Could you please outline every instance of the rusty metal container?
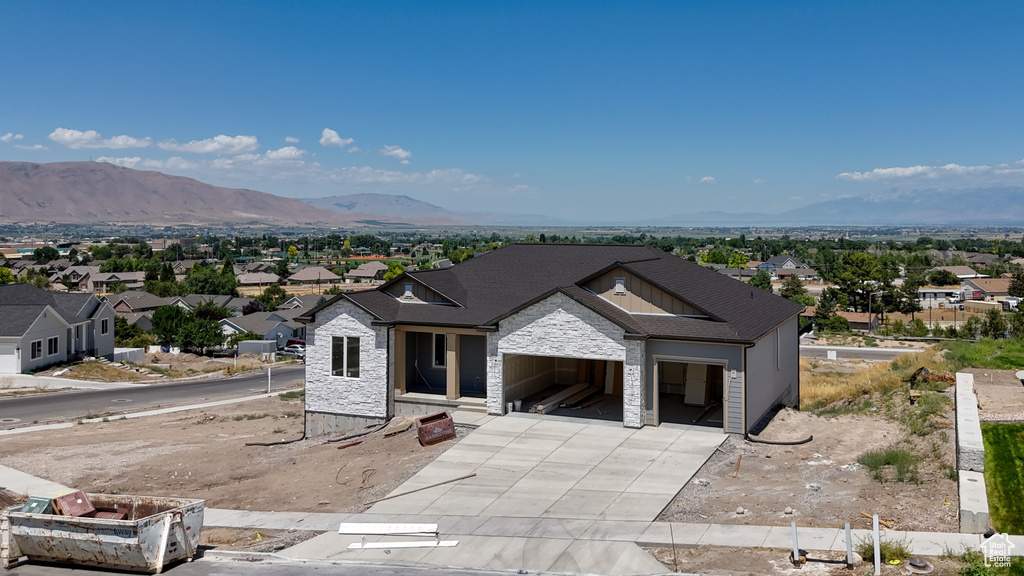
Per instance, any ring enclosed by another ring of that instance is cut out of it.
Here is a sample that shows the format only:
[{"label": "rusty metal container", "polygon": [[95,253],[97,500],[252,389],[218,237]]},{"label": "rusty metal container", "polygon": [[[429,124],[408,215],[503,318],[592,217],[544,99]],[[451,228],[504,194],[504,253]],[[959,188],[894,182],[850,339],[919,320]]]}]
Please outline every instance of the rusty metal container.
[{"label": "rusty metal container", "polygon": [[0,513],[0,559],[5,569],[14,566],[22,556],[35,561],[76,564],[136,572],[160,573],[167,564],[181,560],[192,560],[198,545],[204,514],[204,500],[121,495],[88,494],[88,498],[97,509],[125,511],[126,517],[122,520],[20,512],[20,506],[13,506]]},{"label": "rusty metal container", "polygon": [[83,491],[76,491],[53,499],[54,509],[57,514],[74,517],[87,516],[91,515],[97,510]]},{"label": "rusty metal container", "polygon": [[451,439],[456,437],[454,421],[448,411],[445,411],[417,418],[415,421],[420,444],[424,446],[431,445]]}]

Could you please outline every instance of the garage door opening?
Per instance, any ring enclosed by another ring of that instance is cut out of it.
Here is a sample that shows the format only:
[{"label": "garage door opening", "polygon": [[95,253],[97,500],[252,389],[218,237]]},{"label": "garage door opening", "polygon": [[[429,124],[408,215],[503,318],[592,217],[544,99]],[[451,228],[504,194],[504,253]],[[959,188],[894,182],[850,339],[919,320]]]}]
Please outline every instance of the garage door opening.
[{"label": "garage door opening", "polygon": [[513,404],[513,411],[533,412],[562,416],[622,422],[623,417],[622,387],[623,381],[623,365],[622,361],[581,359],[505,354],[503,364],[504,393],[506,402]]},{"label": "garage door opening", "polygon": [[724,370],[723,365],[664,361],[659,361],[657,366],[658,408],[658,421],[672,423],[720,428],[724,427],[724,411],[723,392]]}]

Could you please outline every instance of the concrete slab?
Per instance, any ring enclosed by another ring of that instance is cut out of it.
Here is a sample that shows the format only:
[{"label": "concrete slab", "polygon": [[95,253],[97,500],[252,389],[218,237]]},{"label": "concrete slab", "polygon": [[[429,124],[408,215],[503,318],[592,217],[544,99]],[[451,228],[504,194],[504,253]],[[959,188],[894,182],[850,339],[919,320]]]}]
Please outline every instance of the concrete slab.
[{"label": "concrete slab", "polygon": [[960,512],[960,533],[984,533],[989,527],[989,510],[984,473],[960,469],[958,476]]},{"label": "concrete slab", "polygon": [[588,518],[597,519],[607,506],[618,496],[619,492],[610,491],[583,490],[574,488],[566,492],[543,513],[543,517],[550,517],[576,519]]},{"label": "concrete slab", "polygon": [[551,539],[523,538],[512,538],[483,568],[506,571],[546,572],[557,561],[571,544],[573,540],[563,539]]},{"label": "concrete slab", "polygon": [[566,550],[549,568],[549,572],[558,572],[578,574],[600,574],[628,576],[665,573],[668,569],[649,554],[631,542],[611,542],[575,541]]},{"label": "concrete slab", "polygon": [[540,519],[533,517],[494,517],[489,519],[480,526],[474,534],[485,536],[522,536],[528,534],[539,523]]},{"label": "concrete slab", "polygon": [[[845,549],[844,530],[826,528],[798,527],[797,532],[799,547],[806,550],[825,551],[831,551],[837,539],[843,543],[843,549]],[[791,549],[793,545],[791,526],[772,526],[765,540],[758,546],[768,548],[776,548]]]},{"label": "concrete slab", "polygon": [[603,512],[599,518],[606,520],[628,520],[649,522],[658,516],[671,501],[674,495],[669,494],[648,494],[633,492],[623,492],[616,497]]},{"label": "concrete slab", "polygon": [[465,487],[451,490],[438,498],[419,512],[423,514],[454,515],[474,516],[479,515],[501,495],[490,488],[473,488]]},{"label": "concrete slab", "polygon": [[479,567],[487,565],[499,551],[503,549],[509,542],[511,538],[476,536],[471,535],[459,538],[459,546],[448,548],[431,548],[421,561],[426,563],[443,566],[466,567]]},{"label": "concrete slab", "polygon": [[444,537],[460,535],[469,535],[474,534],[477,528],[489,519],[488,518],[479,516],[462,516],[446,515],[438,518],[437,522],[439,533]]},{"label": "concrete slab", "polygon": [[535,538],[562,538],[579,539],[590,528],[595,521],[590,519],[571,519],[549,518],[541,518],[536,526],[525,535]]},{"label": "concrete slab", "polygon": [[620,521],[596,520],[584,533],[581,537],[583,539],[607,541],[628,541],[632,542],[638,539],[640,535],[649,528],[651,522],[635,521]]},{"label": "concrete slab", "polygon": [[771,527],[765,526],[730,525],[710,524],[697,543],[701,545],[726,546],[761,546],[769,534]]},{"label": "concrete slab", "polygon": [[36,496],[52,498],[76,491],[69,487],[34,476],[6,466],[0,465],[0,485],[11,491],[29,496]]}]

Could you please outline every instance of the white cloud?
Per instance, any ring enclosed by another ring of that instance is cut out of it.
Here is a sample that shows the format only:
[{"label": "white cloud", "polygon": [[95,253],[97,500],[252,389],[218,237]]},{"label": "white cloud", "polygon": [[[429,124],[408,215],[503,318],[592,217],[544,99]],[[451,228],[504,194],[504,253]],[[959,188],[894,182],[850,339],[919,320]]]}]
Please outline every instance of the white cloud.
[{"label": "white cloud", "polygon": [[18,140],[23,139],[24,136],[21,134],[16,134],[9,132],[0,137],[0,141],[5,142],[10,142],[13,140]]},{"label": "white cloud", "polygon": [[765,182],[763,179],[759,178],[755,179],[752,181],[756,184],[764,184]]},{"label": "white cloud", "polygon": [[265,158],[269,160],[301,160],[305,152],[305,151],[293,146],[287,146],[276,150],[268,150],[265,154]]},{"label": "white cloud", "polygon": [[350,153],[355,153],[363,151],[359,147],[355,146],[353,146],[346,151]]},{"label": "white cloud", "polygon": [[329,128],[324,128],[319,143],[325,147],[345,147],[354,142],[354,139],[350,138],[343,138],[335,131]]},{"label": "white cloud", "polygon": [[184,144],[180,144],[173,139],[161,142],[157,145],[163,150],[196,153],[237,154],[256,151],[259,146],[257,137],[250,135],[227,136],[222,134],[214,137],[202,140],[193,140]]},{"label": "white cloud", "polygon": [[710,176],[706,176],[701,178],[700,178],[699,182],[702,183],[708,183],[708,184],[717,182],[715,178]]},{"label": "white cloud", "polygon": [[177,156],[173,156],[165,160],[153,159],[143,159],[139,157],[114,157],[102,156],[96,159],[100,162],[105,162],[129,168],[160,170],[190,170],[198,168],[199,164]]},{"label": "white cloud", "polygon": [[124,135],[114,136],[108,139],[103,139],[99,133],[93,130],[81,131],[59,127],[48,136],[50,140],[72,149],[120,149],[149,147],[152,143],[152,138],[137,138]]},{"label": "white cloud", "polygon": [[906,167],[878,168],[863,172],[846,172],[836,175],[838,179],[856,182],[882,182],[892,184],[926,184],[933,187],[950,186],[977,186],[1007,184],[1019,185],[1024,184],[1024,159],[1013,163],[967,166],[951,163],[939,166],[918,165]]},{"label": "white cloud", "polygon": [[412,157],[412,153],[396,145],[385,145],[379,152],[381,155],[388,156],[403,160],[403,164],[408,164],[407,160]]},{"label": "white cloud", "polygon": [[14,144],[13,147],[24,150],[32,151],[45,150],[49,149],[45,146],[40,144],[28,145]]},{"label": "white cloud", "polygon": [[286,136],[285,138],[285,142],[288,143],[297,143],[299,142],[299,138],[291,136]]}]

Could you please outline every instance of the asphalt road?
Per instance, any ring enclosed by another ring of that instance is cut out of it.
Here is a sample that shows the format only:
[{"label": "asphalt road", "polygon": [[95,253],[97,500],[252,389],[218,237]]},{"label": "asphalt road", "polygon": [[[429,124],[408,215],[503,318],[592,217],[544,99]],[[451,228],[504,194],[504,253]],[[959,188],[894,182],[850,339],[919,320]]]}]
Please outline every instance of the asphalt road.
[{"label": "asphalt road", "polygon": [[[261,370],[234,377],[196,380],[120,388],[111,390],[79,390],[23,396],[0,398],[0,430],[35,423],[48,423],[78,419],[86,415],[104,415],[187,404],[267,392],[267,373]],[[273,368],[271,374],[271,389],[276,390],[289,388],[303,381],[305,365],[289,365]]]},{"label": "asphalt road", "polygon": [[814,346],[800,345],[800,357],[826,359],[828,351],[835,350],[837,359],[855,359],[873,361],[890,361],[899,356],[908,353],[919,352],[919,349],[904,349],[857,347]]}]

